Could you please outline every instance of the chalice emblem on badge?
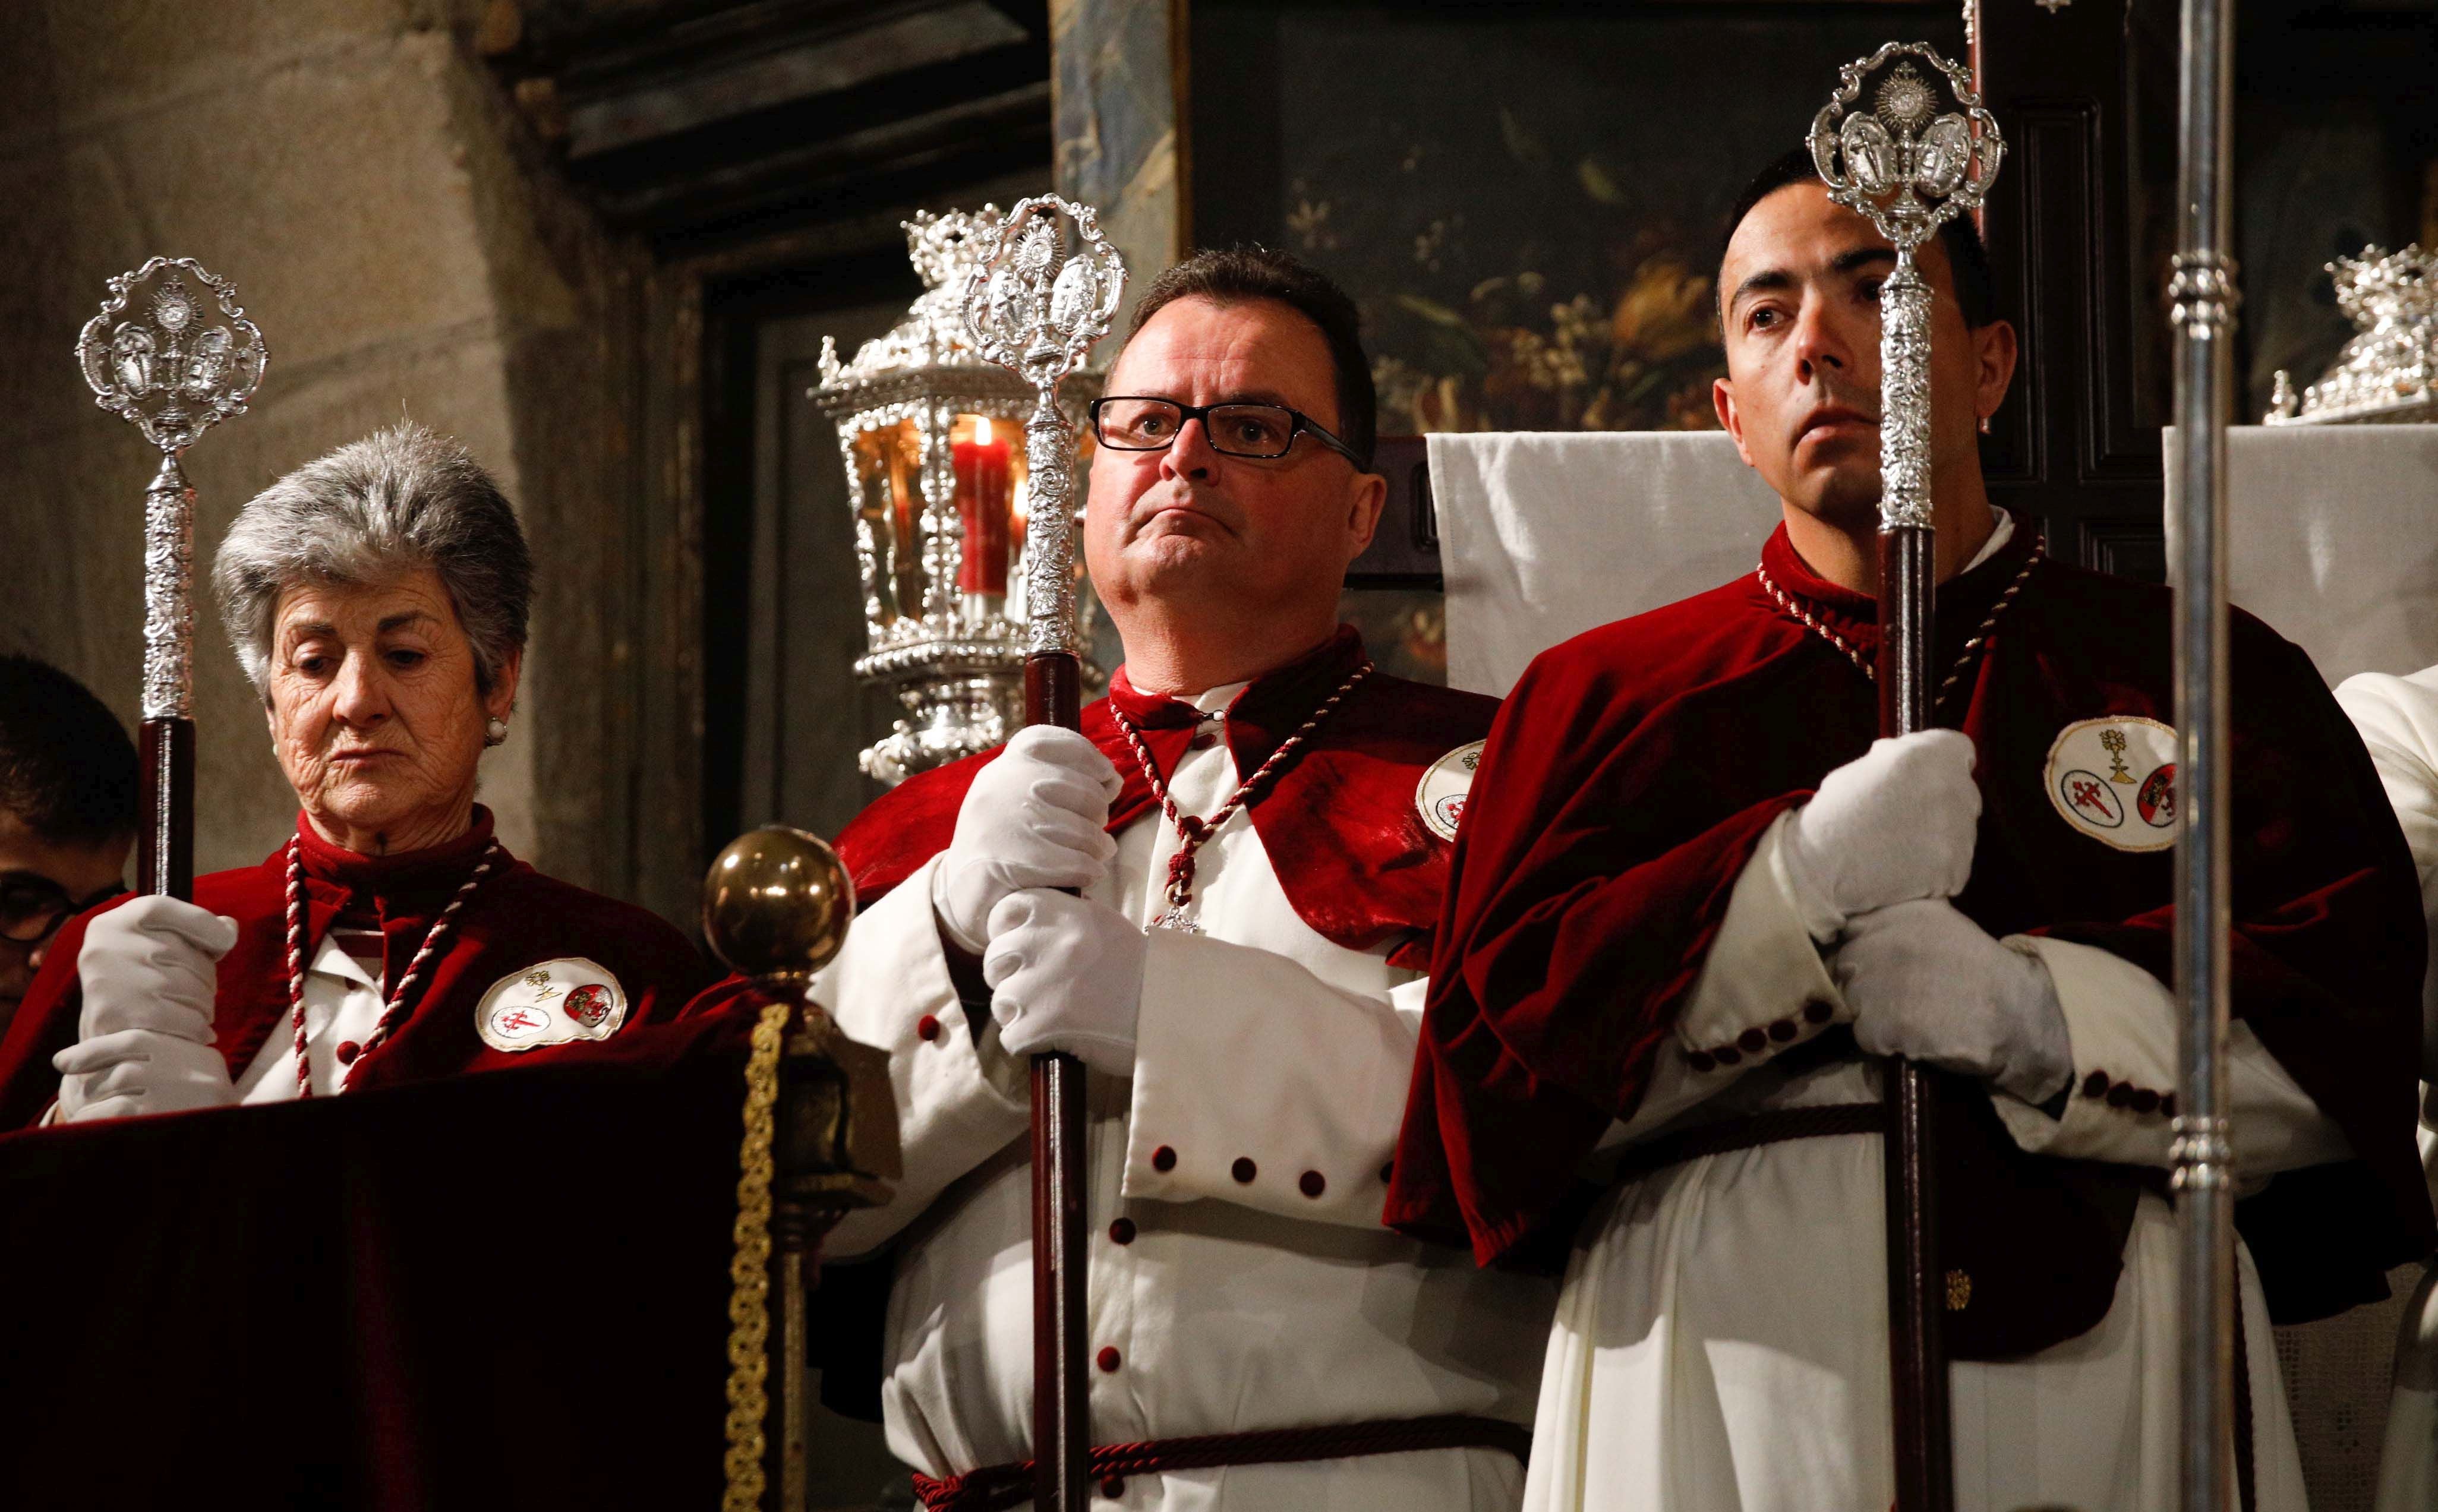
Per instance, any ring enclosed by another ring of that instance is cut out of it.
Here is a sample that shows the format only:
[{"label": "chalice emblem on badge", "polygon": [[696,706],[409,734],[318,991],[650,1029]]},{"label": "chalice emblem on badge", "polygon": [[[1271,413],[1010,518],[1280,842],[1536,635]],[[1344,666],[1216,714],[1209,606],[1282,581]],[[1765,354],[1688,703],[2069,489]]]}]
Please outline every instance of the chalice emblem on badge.
[{"label": "chalice emblem on badge", "polygon": [[2125,764],[2125,753],[2128,747],[2127,736],[2120,730],[2111,729],[2103,731],[2098,738],[2108,753],[2111,765],[2111,781],[2130,785],[2136,781]]}]

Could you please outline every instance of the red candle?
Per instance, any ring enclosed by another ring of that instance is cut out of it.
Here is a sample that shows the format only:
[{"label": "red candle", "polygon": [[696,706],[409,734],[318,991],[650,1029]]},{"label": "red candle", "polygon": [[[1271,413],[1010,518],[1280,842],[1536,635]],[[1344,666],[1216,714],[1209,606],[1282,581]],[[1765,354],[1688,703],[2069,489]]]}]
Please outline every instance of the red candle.
[{"label": "red candle", "polygon": [[1009,442],[994,438],[989,417],[976,416],[972,440],[954,443],[952,450],[963,551],[958,587],[964,592],[1002,596],[1006,593],[1011,542],[1012,469]]}]

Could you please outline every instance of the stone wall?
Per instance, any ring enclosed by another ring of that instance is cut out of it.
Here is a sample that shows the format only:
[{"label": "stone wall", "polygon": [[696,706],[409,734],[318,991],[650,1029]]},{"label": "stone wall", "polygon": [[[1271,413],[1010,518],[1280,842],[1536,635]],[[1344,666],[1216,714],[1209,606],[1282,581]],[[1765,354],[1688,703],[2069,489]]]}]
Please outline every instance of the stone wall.
[{"label": "stone wall", "polygon": [[[625,464],[611,332],[636,266],[532,158],[527,133],[471,49],[480,0],[25,0],[0,36],[0,539],[8,542],[0,647],[44,656],[90,683],[132,727],[140,662],[141,494],[156,460],[129,426],[95,407],[71,360],[75,333],[105,294],[104,279],[155,254],[192,255],[234,284],[272,351],[269,374],[249,413],[206,434],[186,458],[197,496],[199,579],[237,507],[297,463],[405,415],[462,438],[497,474],[522,512],[543,582],[521,704],[509,743],[486,756],[482,787],[509,847],[573,881],[604,881],[616,873],[592,836],[610,772],[585,756],[602,716],[602,671],[622,659],[617,617],[591,587],[615,569],[589,518]],[[198,623],[199,870],[258,859],[288,829],[294,803],[271,756],[260,712],[208,606]]]}]

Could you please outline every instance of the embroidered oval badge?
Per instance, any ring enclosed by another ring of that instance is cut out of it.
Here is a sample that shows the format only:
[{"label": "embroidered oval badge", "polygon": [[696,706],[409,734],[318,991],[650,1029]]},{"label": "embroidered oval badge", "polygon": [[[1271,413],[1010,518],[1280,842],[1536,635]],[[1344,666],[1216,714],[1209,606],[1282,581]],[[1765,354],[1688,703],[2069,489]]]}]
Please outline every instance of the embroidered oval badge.
[{"label": "embroidered oval badge", "polygon": [[620,984],[609,971],[588,958],[567,958],[538,963],[504,976],[486,993],[474,1012],[478,1034],[490,1048],[514,1052],[581,1040],[604,1040],[618,1030],[626,1018],[627,1003]]},{"label": "embroidered oval badge", "polygon": [[2051,747],[2043,771],[2049,799],[2059,815],[2077,831],[2114,849],[2135,853],[2164,850],[2173,845],[2176,820],[2175,764],[2177,737],[2171,726],[2146,717],[2129,715],[2078,721],[2064,728]]},{"label": "embroidered oval badge", "polygon": [[1442,839],[1453,842],[1486,742],[1476,741],[1447,752],[1430,766],[1418,785],[1415,801],[1419,814],[1427,827]]}]

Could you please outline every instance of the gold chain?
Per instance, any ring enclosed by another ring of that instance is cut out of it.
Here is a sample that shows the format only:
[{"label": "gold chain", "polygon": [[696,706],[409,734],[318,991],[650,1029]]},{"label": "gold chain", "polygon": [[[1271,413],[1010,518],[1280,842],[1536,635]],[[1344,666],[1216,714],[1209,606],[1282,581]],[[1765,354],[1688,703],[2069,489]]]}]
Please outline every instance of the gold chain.
[{"label": "gold chain", "polygon": [[729,1359],[725,1512],[759,1512],[765,1487],[769,1263],[773,1132],[779,1060],[784,1032],[796,1006],[786,1001],[766,1004],[751,1033],[747,1067],[730,1308]]}]

